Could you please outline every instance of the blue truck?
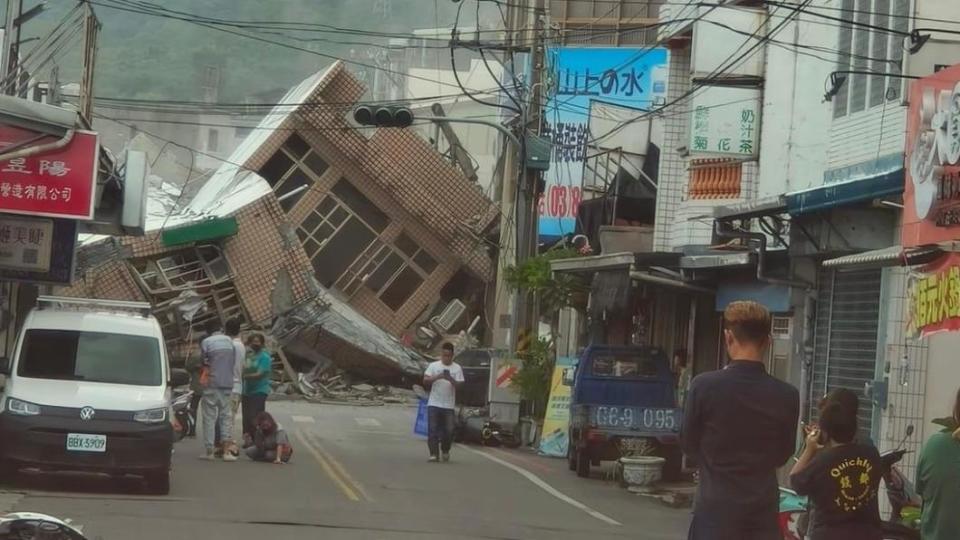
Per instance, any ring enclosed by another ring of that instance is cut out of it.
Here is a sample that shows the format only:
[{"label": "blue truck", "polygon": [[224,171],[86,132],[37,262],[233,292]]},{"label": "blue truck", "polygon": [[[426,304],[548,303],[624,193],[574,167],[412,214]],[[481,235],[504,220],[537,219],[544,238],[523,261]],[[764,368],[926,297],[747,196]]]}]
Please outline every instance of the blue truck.
[{"label": "blue truck", "polygon": [[618,460],[621,456],[622,443],[626,439],[646,441],[649,452],[666,459],[663,474],[665,480],[675,480],[681,475],[682,455],[679,445],[679,434],[682,422],[682,411],[677,404],[674,377],[665,352],[658,347],[594,345],[584,350],[576,366],[564,372],[564,383],[573,387],[571,395],[568,455],[569,468],[582,477],[589,477],[591,465],[599,465],[600,461]]}]

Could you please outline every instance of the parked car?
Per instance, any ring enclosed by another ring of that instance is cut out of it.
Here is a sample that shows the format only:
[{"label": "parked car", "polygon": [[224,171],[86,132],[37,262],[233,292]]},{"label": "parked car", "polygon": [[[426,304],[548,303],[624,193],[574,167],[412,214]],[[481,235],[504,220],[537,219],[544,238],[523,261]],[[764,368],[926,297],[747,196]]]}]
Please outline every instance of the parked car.
[{"label": "parked car", "polygon": [[621,458],[620,443],[623,439],[642,439],[648,442],[653,454],[667,459],[662,475],[669,480],[679,478],[682,465],[682,453],[679,446],[679,433],[682,422],[682,410],[676,406],[674,378],[670,370],[668,358],[662,349],[654,347],[590,346],[583,352],[575,368],[566,370],[563,383],[573,386],[571,397],[568,454],[569,468],[582,477],[589,476],[591,465],[599,465],[601,460],[615,460]]},{"label": "parked car", "polygon": [[38,304],[25,319],[12,358],[0,359],[0,372],[7,376],[0,407],[0,469],[10,474],[23,467],[54,471],[69,470],[143,476],[150,491],[162,495],[169,492],[173,432],[170,419],[171,387],[189,383],[189,374],[169,367],[160,326],[150,312],[150,304],[50,297],[39,297]]}]

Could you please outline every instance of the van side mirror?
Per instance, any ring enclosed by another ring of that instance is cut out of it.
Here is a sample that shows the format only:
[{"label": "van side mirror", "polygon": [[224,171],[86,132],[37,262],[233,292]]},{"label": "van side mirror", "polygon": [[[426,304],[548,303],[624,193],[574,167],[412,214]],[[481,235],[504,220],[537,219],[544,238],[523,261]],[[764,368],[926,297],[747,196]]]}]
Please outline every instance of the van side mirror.
[{"label": "van side mirror", "polygon": [[0,375],[10,375],[11,369],[11,362],[9,358],[5,357],[0,357]]},{"label": "van side mirror", "polygon": [[562,374],[562,384],[565,386],[573,386],[575,378],[575,368],[564,368]]},{"label": "van side mirror", "polygon": [[171,370],[169,384],[173,387],[178,387],[186,385],[190,383],[191,378],[189,373],[183,369],[175,368]]}]

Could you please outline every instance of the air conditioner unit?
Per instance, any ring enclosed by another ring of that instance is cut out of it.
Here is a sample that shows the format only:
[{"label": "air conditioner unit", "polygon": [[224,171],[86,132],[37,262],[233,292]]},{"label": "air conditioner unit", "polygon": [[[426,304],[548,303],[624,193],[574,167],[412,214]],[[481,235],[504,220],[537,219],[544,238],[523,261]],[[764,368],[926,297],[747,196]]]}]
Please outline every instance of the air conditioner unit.
[{"label": "air conditioner unit", "polygon": [[454,299],[447,305],[439,315],[430,319],[431,325],[436,329],[442,332],[449,332],[452,327],[462,317],[466,310],[466,305],[458,299]]}]

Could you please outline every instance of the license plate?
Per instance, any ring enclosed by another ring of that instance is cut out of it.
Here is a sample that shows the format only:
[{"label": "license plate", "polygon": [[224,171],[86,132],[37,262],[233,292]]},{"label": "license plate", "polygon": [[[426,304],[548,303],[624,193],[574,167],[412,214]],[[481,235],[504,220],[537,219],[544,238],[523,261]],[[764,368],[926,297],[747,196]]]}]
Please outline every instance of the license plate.
[{"label": "license plate", "polygon": [[594,421],[598,427],[670,432],[679,430],[681,422],[681,411],[674,409],[658,408],[601,406],[596,408]]},{"label": "license plate", "polygon": [[66,448],[68,451],[89,452],[106,452],[107,437],[105,435],[85,434],[81,434],[69,433],[66,439]]}]

